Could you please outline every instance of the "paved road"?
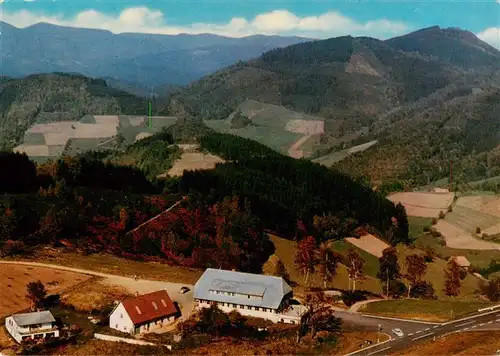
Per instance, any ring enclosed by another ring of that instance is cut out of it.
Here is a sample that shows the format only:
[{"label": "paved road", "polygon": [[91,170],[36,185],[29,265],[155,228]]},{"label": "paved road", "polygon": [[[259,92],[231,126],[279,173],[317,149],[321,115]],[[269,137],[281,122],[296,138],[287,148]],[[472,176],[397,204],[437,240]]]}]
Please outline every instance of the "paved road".
[{"label": "paved road", "polygon": [[426,325],[417,329],[406,330],[402,327],[399,327],[405,332],[405,336],[401,338],[391,335],[392,339],[390,341],[351,353],[350,355],[368,356],[373,355],[384,355],[403,350],[416,343],[431,340],[440,336],[454,332],[465,332],[467,331],[493,329],[500,321],[500,309],[492,311],[488,311],[460,319],[440,324]]}]

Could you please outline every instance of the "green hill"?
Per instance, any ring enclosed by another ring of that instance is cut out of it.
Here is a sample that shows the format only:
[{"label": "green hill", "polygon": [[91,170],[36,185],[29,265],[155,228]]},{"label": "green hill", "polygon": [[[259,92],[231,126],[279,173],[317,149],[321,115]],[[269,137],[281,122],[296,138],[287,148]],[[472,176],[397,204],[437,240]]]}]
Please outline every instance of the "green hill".
[{"label": "green hill", "polygon": [[131,94],[115,89],[109,88],[104,80],[93,79],[78,75],[60,74],[48,74],[34,75],[19,79],[5,79],[0,82],[0,148],[6,149],[11,148],[18,144],[27,128],[36,123],[71,120],[78,120],[87,114],[100,115],[110,114],[115,115],[122,114],[145,114],[147,109],[147,99],[138,98]]}]

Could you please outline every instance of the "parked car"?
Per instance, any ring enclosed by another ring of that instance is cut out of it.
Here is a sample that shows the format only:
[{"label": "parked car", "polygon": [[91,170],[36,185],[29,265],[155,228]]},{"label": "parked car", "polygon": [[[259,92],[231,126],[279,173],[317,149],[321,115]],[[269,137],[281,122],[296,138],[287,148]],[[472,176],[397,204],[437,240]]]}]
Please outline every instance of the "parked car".
[{"label": "parked car", "polygon": [[184,286],[182,287],[181,287],[179,292],[180,294],[184,294],[190,291],[190,289],[188,287]]},{"label": "parked car", "polygon": [[393,328],[395,329],[392,329],[392,333],[396,335],[398,337],[404,337],[404,333],[401,329],[397,328]]}]

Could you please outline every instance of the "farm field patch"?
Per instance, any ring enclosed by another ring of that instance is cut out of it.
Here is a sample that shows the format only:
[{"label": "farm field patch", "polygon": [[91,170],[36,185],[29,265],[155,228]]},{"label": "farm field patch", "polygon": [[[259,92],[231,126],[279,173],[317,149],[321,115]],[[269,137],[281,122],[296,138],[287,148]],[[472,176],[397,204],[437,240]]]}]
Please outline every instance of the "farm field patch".
[{"label": "farm field patch", "polygon": [[454,193],[442,193],[420,192],[397,192],[389,195],[387,198],[396,204],[400,203],[406,208],[407,215],[421,217],[439,217],[440,212],[446,212],[448,208],[452,203],[454,198]]},{"label": "farm field patch", "polygon": [[390,247],[390,245],[378,238],[370,234],[366,234],[358,238],[346,238],[345,240],[355,246],[361,249],[378,258],[382,257],[382,251],[385,249]]},{"label": "farm field patch", "polygon": [[277,151],[297,158],[306,157],[313,153],[309,146],[303,149],[300,147],[311,140],[311,136],[317,136],[324,133],[324,119],[319,117],[309,115],[296,112],[277,105],[267,104],[252,100],[245,100],[238,108],[243,116],[247,117],[251,122],[245,126],[240,128],[232,128],[232,120],[237,111],[233,112],[226,120],[205,120],[204,123],[215,131],[232,134],[251,139],[261,143]]},{"label": "farm field patch", "polygon": [[59,293],[77,284],[84,282],[90,278],[89,276],[72,272],[58,271],[48,268],[12,265],[5,265],[0,270],[0,317],[24,310],[30,306],[29,302],[26,298],[26,285],[30,282],[40,280],[45,284],[48,294]]}]

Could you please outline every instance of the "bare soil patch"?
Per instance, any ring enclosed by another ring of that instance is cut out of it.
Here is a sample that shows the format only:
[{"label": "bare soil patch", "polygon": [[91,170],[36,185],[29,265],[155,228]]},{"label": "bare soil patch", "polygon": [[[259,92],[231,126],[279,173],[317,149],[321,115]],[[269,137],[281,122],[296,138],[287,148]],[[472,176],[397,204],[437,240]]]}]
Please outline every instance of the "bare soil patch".
[{"label": "bare soil patch", "polygon": [[0,270],[0,316],[5,316],[29,308],[30,304],[26,297],[26,285],[30,282],[40,280],[44,283],[49,294],[59,293],[71,287],[83,282],[87,281],[90,277],[86,275],[71,272],[61,271],[57,271],[52,269],[35,267],[12,265],[4,265]]},{"label": "bare soil patch", "polygon": [[358,238],[346,238],[345,240],[355,246],[365,251],[378,258],[382,257],[382,251],[390,246],[390,245],[376,237],[370,234],[365,235]]},{"label": "bare soil patch", "polygon": [[225,162],[223,159],[215,155],[198,152],[184,152],[179,160],[176,161],[173,166],[168,172],[168,175],[173,176],[181,176],[185,170],[211,169],[215,168],[216,164]]}]

